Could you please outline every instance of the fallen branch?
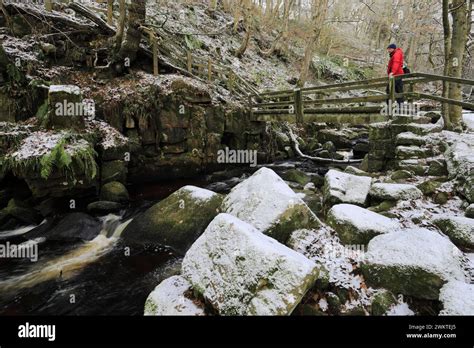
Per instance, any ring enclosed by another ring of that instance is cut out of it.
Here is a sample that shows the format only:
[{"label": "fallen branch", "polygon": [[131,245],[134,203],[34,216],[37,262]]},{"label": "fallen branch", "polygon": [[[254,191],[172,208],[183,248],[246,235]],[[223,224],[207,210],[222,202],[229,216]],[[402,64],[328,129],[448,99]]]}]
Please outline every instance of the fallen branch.
[{"label": "fallen branch", "polygon": [[299,147],[296,137],[291,128],[287,125],[288,132],[292,141],[294,150],[299,157],[322,163],[339,164],[346,164],[359,163],[363,161],[361,159],[349,160],[341,160],[331,159],[319,157],[310,156],[303,154]]},{"label": "fallen branch", "polygon": [[88,19],[97,25],[100,29],[100,30],[106,34],[111,36],[115,34],[115,29],[109,25],[103,20],[92,12],[91,10],[80,4],[75,2],[72,2],[67,6],[71,9],[75,11],[75,12]]},{"label": "fallen branch", "polygon": [[53,12],[48,12],[36,7],[32,6],[28,6],[20,4],[14,3],[9,3],[4,5],[4,7],[10,15],[11,14],[17,12],[17,13],[29,15],[36,18],[41,21],[49,20],[60,23],[66,26],[79,30],[95,31],[97,28],[96,26],[77,22],[73,20],[67,16],[58,14]]}]

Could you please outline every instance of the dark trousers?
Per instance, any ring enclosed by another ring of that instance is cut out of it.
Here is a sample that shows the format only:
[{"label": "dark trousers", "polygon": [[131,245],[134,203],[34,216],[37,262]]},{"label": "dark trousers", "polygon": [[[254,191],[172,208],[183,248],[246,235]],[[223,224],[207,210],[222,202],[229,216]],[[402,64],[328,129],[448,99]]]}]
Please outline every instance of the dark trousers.
[{"label": "dark trousers", "polygon": [[[401,79],[395,79],[395,93],[403,93],[403,80]],[[402,98],[397,98],[396,100],[398,104],[403,104],[404,100],[403,96]],[[387,84],[386,91],[387,95],[389,95],[390,90],[390,86],[388,85]],[[388,101],[387,99],[387,105],[388,103],[389,99]]]}]

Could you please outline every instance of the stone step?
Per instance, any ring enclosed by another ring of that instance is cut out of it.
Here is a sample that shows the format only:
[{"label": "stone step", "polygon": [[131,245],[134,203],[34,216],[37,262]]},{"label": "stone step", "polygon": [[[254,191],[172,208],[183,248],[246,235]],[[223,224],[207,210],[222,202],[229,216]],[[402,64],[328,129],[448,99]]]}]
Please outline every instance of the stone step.
[{"label": "stone step", "polygon": [[421,136],[411,132],[403,132],[405,133],[401,133],[396,136],[396,145],[411,146],[413,145],[418,146],[422,146],[426,144],[428,140],[426,136]]},{"label": "stone step", "polygon": [[431,148],[425,148],[417,146],[405,146],[401,145],[396,147],[395,152],[396,158],[399,159],[424,158],[432,157],[434,153],[433,149]]},{"label": "stone step", "polygon": [[407,131],[415,134],[421,136],[428,135],[434,133],[438,133],[442,131],[443,129],[442,125],[438,124],[423,124],[411,123],[407,125]]}]

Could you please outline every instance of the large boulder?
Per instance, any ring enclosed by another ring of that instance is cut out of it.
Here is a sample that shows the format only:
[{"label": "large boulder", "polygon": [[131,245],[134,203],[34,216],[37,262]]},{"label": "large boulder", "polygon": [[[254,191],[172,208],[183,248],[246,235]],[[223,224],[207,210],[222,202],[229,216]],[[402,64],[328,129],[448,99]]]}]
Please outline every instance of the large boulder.
[{"label": "large boulder", "polygon": [[79,212],[75,212],[66,215],[56,223],[56,219],[41,225],[24,235],[25,239],[33,239],[41,237],[45,237],[49,240],[70,242],[83,241],[88,241],[93,239],[99,235],[102,229],[102,224],[99,220],[84,213]]},{"label": "large boulder", "polygon": [[372,178],[345,173],[335,170],[330,170],[326,175],[323,190],[325,204],[330,206],[341,203],[346,203],[364,206],[366,203],[372,180]]},{"label": "large boulder", "polygon": [[369,193],[370,197],[374,199],[382,201],[389,200],[395,201],[402,200],[412,200],[421,198],[423,195],[422,191],[413,185],[407,184],[400,184],[378,183],[374,183],[371,187]]},{"label": "large boulder", "polygon": [[320,222],[316,216],[296,193],[273,171],[267,168],[261,168],[249,178],[233,188],[229,195],[224,200],[222,206],[222,211],[231,214],[252,225],[263,233],[268,235],[283,243],[285,243],[291,233],[295,230],[303,228],[316,228],[320,226]]},{"label": "large boulder", "polygon": [[194,290],[204,297],[206,301],[221,315],[290,315],[307,291],[314,283],[319,273],[315,263],[309,260],[301,254],[294,251],[265,235],[247,223],[229,214],[219,214],[209,225],[205,232],[193,245],[185,255],[182,266],[182,275],[190,281]]},{"label": "large boulder", "polygon": [[470,249],[474,249],[474,219],[469,218],[465,217],[459,217],[448,215],[437,215],[433,217],[433,223],[445,234],[450,238],[453,243],[460,247]]},{"label": "large boulder", "polygon": [[468,219],[469,218],[474,218],[474,204],[471,204],[466,208],[465,215]]},{"label": "large boulder", "polygon": [[441,289],[439,298],[443,305],[443,309],[441,310],[440,315],[445,315],[456,316],[467,315],[471,316],[474,315],[474,284],[470,284],[460,281],[450,281],[444,285]]},{"label": "large boulder", "polygon": [[435,232],[425,229],[413,229],[411,230],[403,230],[387,234],[380,235],[372,239],[368,245],[368,250],[361,265],[361,269],[368,284],[375,287],[383,287],[393,292],[424,299],[437,300],[442,286],[448,281],[454,279],[461,280],[465,277],[462,267],[460,252],[449,240]]},{"label": "large boulder", "polygon": [[350,245],[363,244],[367,244],[374,237],[380,234],[389,233],[400,229],[399,223],[392,219],[360,207],[348,204],[340,204],[332,207],[329,211],[327,217],[327,223],[337,232],[342,243]]},{"label": "large boulder", "polygon": [[462,135],[459,139],[450,146],[445,153],[446,162],[450,178],[454,179],[458,182],[457,189],[470,203],[474,203],[474,135],[470,134]]},{"label": "large boulder", "polygon": [[179,252],[184,254],[195,240],[202,234],[207,226],[218,213],[222,200],[222,196],[211,191],[192,186],[185,186],[175,192],[165,199],[154,205],[142,214],[133,219],[124,231],[121,237],[128,241],[137,244],[155,244],[168,246]]},{"label": "large boulder", "polygon": [[205,315],[204,309],[196,304],[193,300],[189,298],[189,294],[192,294],[191,285],[187,280],[180,276],[173,276],[162,281],[149,295],[145,303],[144,315],[149,316],[176,316],[180,315],[187,316],[200,316]]},{"label": "large boulder", "polygon": [[106,184],[102,186],[100,196],[101,201],[109,201],[119,203],[124,203],[128,202],[129,198],[128,192],[126,188],[122,183],[115,181]]}]

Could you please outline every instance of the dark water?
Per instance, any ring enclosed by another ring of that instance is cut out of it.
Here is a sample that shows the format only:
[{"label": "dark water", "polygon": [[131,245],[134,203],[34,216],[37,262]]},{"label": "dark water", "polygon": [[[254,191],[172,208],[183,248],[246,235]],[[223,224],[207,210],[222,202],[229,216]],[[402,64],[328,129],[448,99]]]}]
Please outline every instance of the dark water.
[{"label": "dark water", "polygon": [[[28,260],[0,259],[0,315],[142,315],[145,301],[150,292],[164,279],[179,272],[182,257],[163,247],[143,247],[130,249],[130,253],[126,254],[126,246],[122,244],[119,235],[114,235],[120,230],[117,226],[132,218],[145,209],[185,185],[204,187],[222,182],[222,175],[218,181],[208,177],[191,180],[181,180],[164,183],[135,185],[129,189],[132,200],[131,207],[120,216],[108,216],[113,223],[103,226],[113,230],[104,231],[93,241],[77,243],[63,243],[40,240],[38,246],[39,260],[36,264]],[[223,188],[224,193],[250,173],[246,173],[239,179],[234,177],[227,181],[233,183]],[[20,236],[3,238],[0,232],[0,242],[4,243],[7,238],[12,243],[20,239]]]}]

